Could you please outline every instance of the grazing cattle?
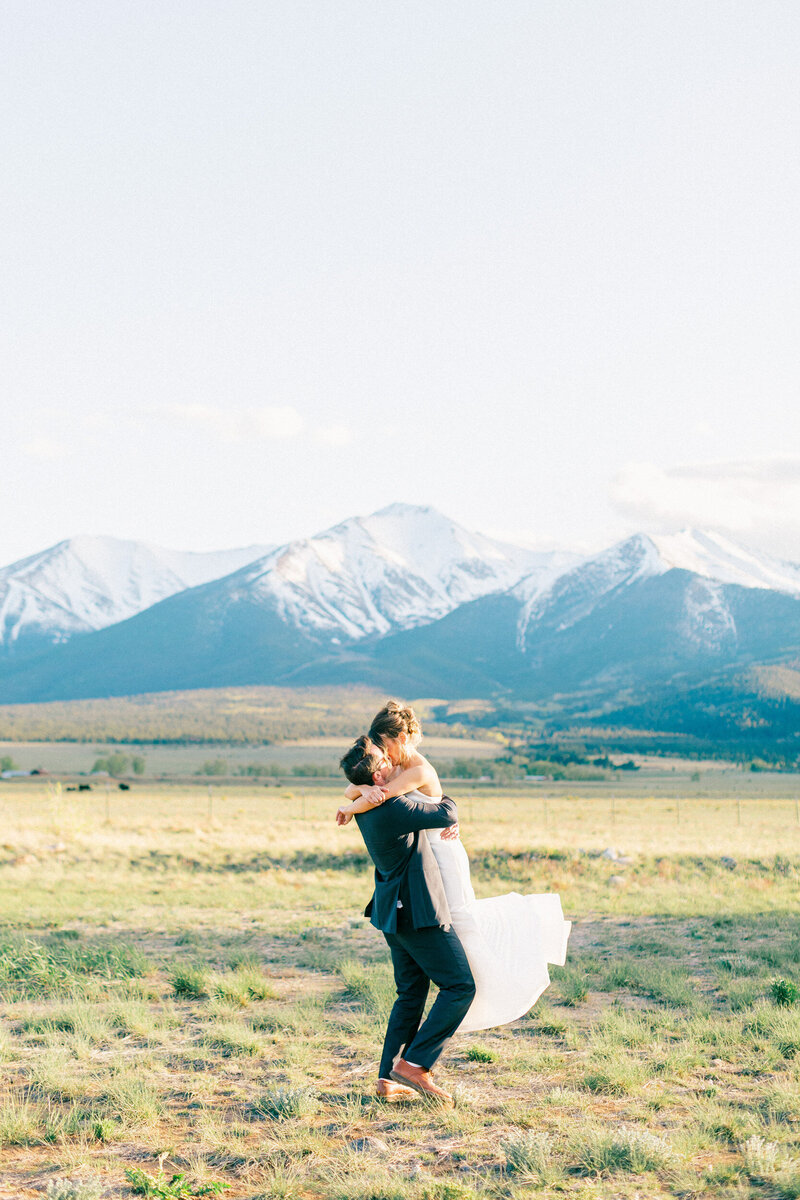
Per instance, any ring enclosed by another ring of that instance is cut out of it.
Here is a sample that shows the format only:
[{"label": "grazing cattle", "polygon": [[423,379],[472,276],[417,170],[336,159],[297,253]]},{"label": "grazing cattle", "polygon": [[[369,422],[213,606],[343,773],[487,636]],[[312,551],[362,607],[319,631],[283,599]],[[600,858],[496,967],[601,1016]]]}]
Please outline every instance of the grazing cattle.
[{"label": "grazing cattle", "polygon": [[91,785],[87,783],[81,783],[78,787],[78,791],[88,791],[92,790]]},{"label": "grazing cattle", "polygon": [[130,785],[124,782],[120,782],[118,786],[120,790],[130,790]]}]

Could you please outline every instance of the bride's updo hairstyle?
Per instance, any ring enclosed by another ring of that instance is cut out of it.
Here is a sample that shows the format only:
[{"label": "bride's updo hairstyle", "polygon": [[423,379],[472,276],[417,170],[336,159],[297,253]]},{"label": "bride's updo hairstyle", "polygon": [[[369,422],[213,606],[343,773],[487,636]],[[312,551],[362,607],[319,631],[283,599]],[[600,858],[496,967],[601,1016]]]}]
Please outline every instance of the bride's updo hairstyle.
[{"label": "bride's updo hairstyle", "polygon": [[416,746],[421,739],[422,733],[420,723],[413,709],[409,706],[403,706],[399,701],[389,700],[373,719],[369,732],[369,739],[383,746],[385,738],[396,740],[402,733],[406,734],[411,746]]},{"label": "bride's updo hairstyle", "polygon": [[371,785],[373,781],[373,775],[379,768],[384,756],[374,744],[369,736],[361,735],[340,761],[340,766],[349,782],[356,785]]}]

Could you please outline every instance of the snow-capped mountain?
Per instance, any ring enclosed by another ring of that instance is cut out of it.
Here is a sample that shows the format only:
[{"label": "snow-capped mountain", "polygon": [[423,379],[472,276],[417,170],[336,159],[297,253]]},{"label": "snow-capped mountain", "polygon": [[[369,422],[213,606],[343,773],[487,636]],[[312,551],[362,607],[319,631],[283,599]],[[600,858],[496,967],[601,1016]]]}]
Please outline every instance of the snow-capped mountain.
[{"label": "snow-capped mountain", "polygon": [[557,609],[559,613],[558,629],[563,630],[587,616],[598,603],[617,589],[676,570],[688,572],[697,578],[693,588],[686,593],[686,634],[702,638],[702,629],[707,626],[710,636],[716,636],[722,626],[731,629],[730,616],[726,612],[722,585],[762,589],[800,596],[800,565],[786,563],[746,548],[715,532],[688,529],[677,533],[658,535],[637,534],[558,575],[551,586],[529,588],[524,579],[515,591],[522,603],[519,628],[520,643],[523,650],[538,622]]},{"label": "snow-capped mountain", "polygon": [[516,633],[517,648],[527,664],[514,686],[541,694],[550,689],[608,692],[685,672],[702,672],[725,663],[740,664],[795,652],[800,642],[800,568],[747,549],[714,532],[687,530],[671,535],[635,535],[560,574],[548,588],[530,587],[524,579],[512,592],[519,605]]},{"label": "snow-capped mountain", "polygon": [[3,630],[44,631],[50,640],[31,653],[7,657],[0,678],[0,702],[71,698],[244,684],[315,685],[367,683],[413,695],[552,697],[570,695],[606,699],[680,678],[703,678],[708,672],[797,657],[800,652],[800,569],[746,549],[714,533],[692,531],[662,536],[636,535],[587,560],[561,552],[538,553],[469,532],[434,510],[393,504],[369,517],[355,517],[317,535],[253,556],[251,550],[216,556],[180,555],[105,539],[77,539],[0,573]]},{"label": "snow-capped mountain", "polygon": [[558,571],[576,561],[574,556],[535,552],[470,532],[433,509],[395,503],[371,516],[351,518],[311,538],[292,542],[243,569],[224,584],[233,598],[245,595],[274,607],[285,623],[315,635],[327,635],[352,640],[373,637],[435,621],[462,604],[490,593],[505,591],[524,577],[551,579],[558,559]]},{"label": "snow-capped mountain", "polygon": [[137,542],[105,537],[78,536],[0,569],[0,645],[8,651],[23,644],[63,642],[74,635],[97,630],[119,622],[180,591],[225,575],[264,553],[269,547],[259,546],[209,553],[179,552]]},{"label": "snow-capped mountain", "polygon": [[647,539],[654,548],[660,564],[660,570],[679,569],[722,583],[751,588],[762,588],[800,595],[800,565],[785,562],[747,548],[716,532],[688,529],[674,534],[650,535]]}]

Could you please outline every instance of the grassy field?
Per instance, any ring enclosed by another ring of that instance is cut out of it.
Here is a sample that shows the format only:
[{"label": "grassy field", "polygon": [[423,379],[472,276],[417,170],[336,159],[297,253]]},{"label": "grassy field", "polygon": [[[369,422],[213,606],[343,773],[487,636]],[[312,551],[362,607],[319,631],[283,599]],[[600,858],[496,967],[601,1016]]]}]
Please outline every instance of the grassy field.
[{"label": "grassy field", "polygon": [[372,874],[356,830],[332,825],[339,792],[312,781],[280,786],[133,783],[131,791],[68,792],[53,780],[0,782],[0,1196],[86,1200],[99,1195],[282,1197],[303,1200],[521,1200],[525,1197],[800,1197],[800,832],[797,778],[719,769],[646,764],[642,772],[601,784],[453,785],[478,895],[556,890],[574,923],[569,959],[533,1012],[512,1026],[453,1039],[438,1074],[457,1094],[455,1111],[387,1107],[372,1098],[383,1024],[393,993],[384,941],[361,916]]},{"label": "grassy field", "polygon": [[[205,763],[221,759],[231,777],[250,765],[266,766],[277,765],[290,773],[294,766],[307,764],[327,768],[331,775],[338,774],[338,761],[354,740],[350,737],[326,737],[313,737],[275,745],[175,745],[151,743],[124,745],[107,742],[88,743],[65,741],[0,742],[0,757],[7,756],[22,770],[42,768],[54,774],[75,775],[90,772],[96,759],[117,752],[144,757],[148,777],[191,776],[201,771]],[[457,757],[488,758],[498,755],[498,741],[432,737],[425,739],[426,750],[441,763]]]}]

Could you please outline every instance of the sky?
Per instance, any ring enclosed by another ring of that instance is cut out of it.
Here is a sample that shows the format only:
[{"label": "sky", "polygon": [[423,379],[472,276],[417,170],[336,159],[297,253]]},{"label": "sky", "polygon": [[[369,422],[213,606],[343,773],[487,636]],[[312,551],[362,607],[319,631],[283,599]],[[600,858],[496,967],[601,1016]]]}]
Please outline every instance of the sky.
[{"label": "sky", "polygon": [[72,0],[5,0],[0,11],[0,337],[2,441],[0,563],[8,563],[78,533],[105,534],[193,550],[282,542],[398,501],[434,506],[469,528],[546,547],[599,548],[633,532],[711,526],[769,553],[800,561],[800,7],[792,0],[394,0]]}]

